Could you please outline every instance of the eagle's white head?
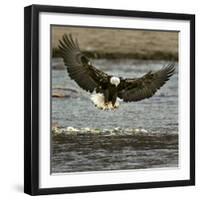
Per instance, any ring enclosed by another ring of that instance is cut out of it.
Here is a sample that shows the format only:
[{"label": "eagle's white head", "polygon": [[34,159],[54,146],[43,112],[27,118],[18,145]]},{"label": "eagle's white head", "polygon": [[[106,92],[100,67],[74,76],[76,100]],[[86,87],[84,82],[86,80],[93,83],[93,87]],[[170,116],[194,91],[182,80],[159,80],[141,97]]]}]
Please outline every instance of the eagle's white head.
[{"label": "eagle's white head", "polygon": [[111,77],[110,82],[112,84],[116,86],[117,87],[120,83],[120,79],[117,77],[113,77],[115,76]]}]

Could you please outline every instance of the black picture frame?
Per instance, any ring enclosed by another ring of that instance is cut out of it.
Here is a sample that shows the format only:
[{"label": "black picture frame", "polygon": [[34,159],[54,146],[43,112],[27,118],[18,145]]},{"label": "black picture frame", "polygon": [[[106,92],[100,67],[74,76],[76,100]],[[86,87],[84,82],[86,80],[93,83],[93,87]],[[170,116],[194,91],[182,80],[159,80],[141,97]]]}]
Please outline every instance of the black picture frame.
[{"label": "black picture frame", "polygon": [[[131,189],[154,188],[166,187],[195,185],[195,15],[187,14],[164,13],[158,12],[129,11],[125,10],[96,9],[96,8],[69,7],[38,5],[32,5],[24,8],[24,14],[24,92],[24,136],[24,192],[31,195],[59,194],[63,193],[91,192],[98,191],[120,190]],[[39,108],[40,110],[39,101],[39,27],[39,15],[41,12],[58,13],[70,13],[95,15],[131,17],[179,20],[188,20],[190,24],[190,180],[185,180],[154,182],[119,184],[98,185],[74,187],[39,188]]]}]

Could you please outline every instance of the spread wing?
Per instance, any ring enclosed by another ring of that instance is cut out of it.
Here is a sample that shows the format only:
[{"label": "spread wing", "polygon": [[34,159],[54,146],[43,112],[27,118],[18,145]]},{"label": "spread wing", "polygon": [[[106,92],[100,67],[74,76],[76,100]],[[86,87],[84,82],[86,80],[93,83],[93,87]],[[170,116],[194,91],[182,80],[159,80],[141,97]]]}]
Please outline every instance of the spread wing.
[{"label": "spread wing", "polygon": [[122,99],[126,102],[134,101],[138,101],[147,98],[152,97],[156,92],[161,87],[166,83],[173,74],[175,70],[174,63],[173,63],[153,73],[152,71],[149,72],[140,78],[132,79],[122,79],[120,84],[119,87],[118,97]]},{"label": "spread wing", "polygon": [[101,84],[105,83],[108,79],[108,75],[105,73],[99,70],[90,64],[89,58],[82,53],[79,47],[78,42],[77,40],[73,40],[71,34],[67,35],[68,34],[64,34],[61,41],[60,39],[59,42],[59,49],[64,60],[65,65],[67,66],[67,70],[69,75],[72,79],[76,81],[76,82],[79,86],[87,91],[92,92],[98,88]]}]

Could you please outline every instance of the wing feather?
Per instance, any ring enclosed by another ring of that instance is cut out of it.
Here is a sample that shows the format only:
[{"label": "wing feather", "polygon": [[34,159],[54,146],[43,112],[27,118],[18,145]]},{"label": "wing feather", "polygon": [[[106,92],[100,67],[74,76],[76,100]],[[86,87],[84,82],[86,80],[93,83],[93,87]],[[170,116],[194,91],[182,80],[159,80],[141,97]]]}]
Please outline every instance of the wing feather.
[{"label": "wing feather", "polygon": [[122,99],[126,102],[134,101],[138,101],[147,98],[152,97],[156,92],[159,89],[165,84],[174,73],[175,70],[174,63],[172,63],[167,66],[153,73],[152,71],[148,72],[147,74],[140,78],[134,79],[122,79],[120,84],[119,86],[118,97]]},{"label": "wing feather", "polygon": [[90,64],[89,59],[89,58],[82,53],[79,47],[77,39],[73,40],[71,33],[70,35],[64,34],[62,38],[62,40],[59,40],[59,44],[58,46],[62,57],[63,57],[65,65],[66,65],[68,73],[71,79],[75,80],[76,82],[79,86],[87,91],[92,92],[98,88],[102,83],[107,81],[109,76],[105,73],[99,70]]}]

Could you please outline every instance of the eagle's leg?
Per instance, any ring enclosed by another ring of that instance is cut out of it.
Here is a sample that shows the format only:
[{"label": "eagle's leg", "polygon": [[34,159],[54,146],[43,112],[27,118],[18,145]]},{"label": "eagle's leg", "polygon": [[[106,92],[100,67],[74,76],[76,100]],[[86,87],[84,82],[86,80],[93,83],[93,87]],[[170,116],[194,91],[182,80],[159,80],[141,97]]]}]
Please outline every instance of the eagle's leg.
[{"label": "eagle's leg", "polygon": [[117,94],[114,94],[112,98],[112,104],[114,108],[115,106],[116,100],[117,98]]},{"label": "eagle's leg", "polygon": [[104,101],[105,105],[107,105],[109,101],[109,90],[104,90]]}]

